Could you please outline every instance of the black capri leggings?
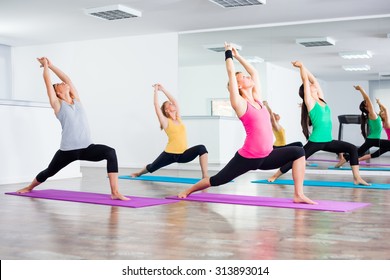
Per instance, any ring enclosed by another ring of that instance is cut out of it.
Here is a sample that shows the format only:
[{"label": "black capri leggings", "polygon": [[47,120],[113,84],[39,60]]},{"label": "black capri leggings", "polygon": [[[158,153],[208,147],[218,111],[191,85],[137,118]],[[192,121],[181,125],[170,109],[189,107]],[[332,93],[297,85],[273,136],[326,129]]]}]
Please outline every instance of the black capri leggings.
[{"label": "black capri leggings", "polygon": [[107,160],[107,173],[118,173],[118,165],[116,153],[115,149],[105,145],[97,144],[92,144],[87,147],[88,148],[66,151],[58,150],[54,156],[47,169],[46,169],[39,173],[36,177],[37,181],[41,183],[45,182],[48,178],[54,175],[63,168],[72,162],[77,160],[96,161]]},{"label": "black capri leggings", "polygon": [[303,147],[303,144],[302,143],[298,141],[299,142],[294,142],[281,146],[273,146],[274,150],[276,148],[285,147],[294,146]]},{"label": "black capri leggings", "polygon": [[215,175],[210,178],[210,186],[218,186],[224,184],[245,173],[251,170],[255,170],[259,169],[264,170],[276,169],[289,162],[291,162],[305,155],[303,147],[291,146],[288,147],[284,146],[273,150],[267,157],[261,158],[248,158],[242,157],[237,151],[235,155],[223,169]]},{"label": "black capri leggings", "polygon": [[207,148],[203,145],[198,145],[188,149],[181,154],[175,154],[171,153],[163,152],[158,156],[156,160],[146,166],[146,170],[151,173],[163,167],[173,163],[176,162],[181,163],[185,163],[189,162],[193,160],[198,156],[202,156],[203,154],[208,153]]},{"label": "black capri leggings", "polygon": [[[358,156],[357,147],[350,143],[343,141],[337,140],[333,140],[329,142],[313,142],[309,141],[305,144],[303,148],[305,151],[305,155],[306,159],[308,158],[316,152],[321,150],[329,152],[337,153],[342,153],[342,152],[350,154],[350,166],[358,165]],[[290,162],[280,168],[280,172],[284,173],[288,172],[292,167],[292,162]]]},{"label": "black capri leggings", "polygon": [[371,154],[371,158],[376,158],[385,153],[389,151],[390,151],[390,142],[389,140],[375,139],[366,138],[365,142],[358,148],[358,154],[360,158],[367,150],[368,150],[372,147],[379,147],[379,149],[375,152]]}]

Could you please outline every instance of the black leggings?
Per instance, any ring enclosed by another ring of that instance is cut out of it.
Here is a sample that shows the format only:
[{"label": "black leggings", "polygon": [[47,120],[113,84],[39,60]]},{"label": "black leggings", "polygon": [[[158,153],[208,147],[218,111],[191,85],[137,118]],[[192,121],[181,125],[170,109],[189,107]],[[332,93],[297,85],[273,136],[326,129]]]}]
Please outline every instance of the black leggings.
[{"label": "black leggings", "polygon": [[365,142],[358,148],[358,153],[359,157],[363,156],[365,152],[371,148],[372,147],[379,147],[379,149],[375,152],[371,154],[371,158],[376,158],[385,153],[389,151],[390,151],[390,141],[388,140],[376,139],[372,139],[366,138]]},{"label": "black leggings", "polygon": [[88,148],[66,151],[58,150],[54,156],[47,169],[46,169],[41,172],[36,176],[36,180],[41,183],[45,182],[48,178],[54,175],[63,168],[72,162],[77,160],[96,161],[107,160],[107,173],[118,173],[118,165],[116,153],[115,149],[112,148],[105,145],[97,144],[92,144],[87,147]]},{"label": "black leggings", "polygon": [[274,150],[276,148],[286,147],[295,146],[299,147],[303,147],[303,144],[302,143],[298,141],[299,142],[294,142],[281,146],[273,146]]},{"label": "black leggings", "polygon": [[224,184],[245,173],[251,170],[255,170],[259,169],[264,170],[276,169],[289,162],[291,162],[304,156],[304,151],[302,147],[293,146],[289,147],[283,146],[273,150],[267,157],[261,158],[245,158],[241,156],[237,151],[235,155],[224,168],[215,175],[210,178],[210,186],[218,186]]},{"label": "black leggings", "polygon": [[198,156],[202,156],[203,154],[208,153],[207,148],[203,145],[198,145],[188,149],[181,154],[176,154],[164,152],[161,153],[156,160],[146,166],[146,170],[151,173],[163,167],[173,163],[176,162],[181,163],[185,163],[189,162],[193,160]]},{"label": "black leggings", "polygon": [[[303,148],[305,151],[305,155],[306,159],[308,158],[316,152],[321,150],[334,153],[340,153],[344,152],[350,154],[350,166],[358,165],[358,156],[357,147],[350,143],[343,141],[337,140],[333,140],[329,142],[313,142],[309,141],[305,144]],[[280,168],[280,172],[284,173],[288,172],[292,166],[292,162],[290,162]]]}]

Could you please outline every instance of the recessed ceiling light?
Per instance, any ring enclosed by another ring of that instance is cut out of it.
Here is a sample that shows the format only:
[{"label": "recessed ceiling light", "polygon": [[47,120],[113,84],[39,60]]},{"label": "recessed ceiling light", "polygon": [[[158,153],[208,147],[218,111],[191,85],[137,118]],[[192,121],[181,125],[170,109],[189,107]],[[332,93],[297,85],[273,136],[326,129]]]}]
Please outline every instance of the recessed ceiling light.
[{"label": "recessed ceiling light", "polygon": [[209,1],[218,5],[225,8],[239,7],[248,6],[260,5],[264,5],[266,4],[266,0],[209,0]]},{"label": "recessed ceiling light", "polygon": [[372,57],[372,53],[369,51],[354,51],[352,52],[340,52],[339,54],[342,58],[347,59],[367,59]]},{"label": "recessed ceiling light", "polygon": [[342,68],[346,71],[366,71],[370,70],[370,66],[368,65],[351,65],[347,66],[342,66]]},{"label": "recessed ceiling light", "polygon": [[335,45],[335,41],[331,38],[327,37],[321,37],[317,38],[306,38],[296,39],[296,43],[299,44],[300,44],[306,47],[314,47],[327,46],[331,46]]},{"label": "recessed ceiling light", "polygon": [[141,17],[142,13],[141,12],[126,6],[121,5],[117,4],[119,5],[113,5],[107,6],[88,9],[85,9],[85,13],[92,16],[107,20],[115,20],[131,18],[137,17]]},{"label": "recessed ceiling light", "polygon": [[[224,44],[213,44],[211,45],[205,45],[204,47],[209,50],[216,52],[223,52],[225,51],[225,47]],[[230,45],[239,51],[243,50],[241,46],[234,43],[230,43]]]}]

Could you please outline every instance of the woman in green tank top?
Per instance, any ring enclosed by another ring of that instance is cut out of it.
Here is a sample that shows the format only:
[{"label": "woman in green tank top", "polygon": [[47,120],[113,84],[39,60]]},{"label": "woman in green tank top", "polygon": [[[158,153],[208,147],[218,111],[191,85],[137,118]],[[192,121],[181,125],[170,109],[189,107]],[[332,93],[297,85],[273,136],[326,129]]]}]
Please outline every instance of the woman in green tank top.
[{"label": "woman in green tank top", "polygon": [[[375,112],[374,106],[369,96],[361,86],[359,85],[353,87],[362,94],[363,100],[358,108],[361,110],[361,131],[365,141],[358,149],[359,161],[367,160],[371,158],[375,158],[388,151],[390,151],[390,141],[388,140],[381,139],[382,127],[382,119],[379,114]],[[344,155],[345,160],[341,160],[335,167],[339,167],[349,160],[349,155]],[[378,151],[372,154],[364,154],[372,147],[379,147]]]},{"label": "woman in green tank top", "polygon": [[[299,94],[303,101],[301,109],[301,125],[303,133],[308,141],[304,146],[305,154],[306,159],[319,150],[340,154],[338,153],[348,153],[350,156],[350,162],[353,175],[353,184],[370,185],[362,179],[359,172],[358,152],[356,146],[347,142],[338,140],[333,140],[332,135],[332,120],[331,111],[327,103],[325,102],[323,92],[317,80],[300,61],[292,62],[293,66],[299,68],[302,82],[302,84],[299,90]],[[279,169],[268,181],[272,182],[291,169],[292,163],[290,162]],[[309,130],[309,126],[313,126],[310,134]]]}]

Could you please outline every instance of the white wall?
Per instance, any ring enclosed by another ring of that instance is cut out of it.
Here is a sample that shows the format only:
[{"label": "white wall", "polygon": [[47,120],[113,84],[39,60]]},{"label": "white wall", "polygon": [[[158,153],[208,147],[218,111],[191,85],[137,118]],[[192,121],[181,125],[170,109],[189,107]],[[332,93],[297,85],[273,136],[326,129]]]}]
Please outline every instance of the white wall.
[{"label": "white wall", "polygon": [[[359,105],[363,100],[360,92],[354,89],[353,85],[361,85],[369,94],[369,86],[368,81],[344,81],[339,82],[327,82],[323,89],[326,101],[329,105],[332,111],[333,123],[333,136],[336,140],[338,136],[339,125],[338,116],[347,114],[360,115]],[[348,124],[343,126],[343,133],[342,140],[360,146],[364,141],[361,131],[360,125]]]},{"label": "white wall", "polygon": [[269,103],[271,109],[281,117],[280,124],[285,128],[286,134],[286,139],[287,143],[298,141],[302,141],[303,145],[307,141],[302,133],[302,129],[300,123],[301,109],[299,105],[302,101],[298,94],[301,83],[299,72],[293,68],[289,69],[280,67],[269,63],[267,63],[266,71],[267,83],[267,87],[264,95]]},{"label": "white wall", "polygon": [[[228,80],[226,71],[226,67],[222,55],[221,64],[219,65],[209,65],[190,67],[179,67],[179,89],[182,97],[182,113],[189,116],[211,116],[211,99],[220,98],[229,98],[229,94],[227,88],[227,84]],[[262,88],[265,88],[266,81],[265,77],[261,76]],[[258,70],[263,73],[264,64],[257,64]],[[235,64],[237,71],[244,71],[241,66],[236,63]]]},{"label": "white wall", "polygon": [[[47,97],[42,77],[42,71],[39,67],[36,57],[46,56],[71,77],[77,88],[88,115],[93,139],[95,143],[101,143],[109,145],[116,149],[120,167],[141,167],[150,162],[164,149],[167,139],[165,133],[160,131],[158,121],[153,108],[153,91],[152,84],[160,82],[175,96],[180,100],[177,89],[178,65],[178,51],[177,34],[165,34],[119,38],[23,47],[15,47],[12,51],[14,74],[13,78],[14,88],[14,98],[47,102]],[[82,162],[82,165],[105,166],[105,162],[96,163]],[[36,147],[37,142],[32,142],[30,147]],[[53,82],[59,81],[52,74]],[[54,116],[50,116],[54,121],[58,123]],[[38,118],[35,123],[39,122]]]},{"label": "white wall", "polygon": [[12,96],[12,80],[11,78],[12,74],[11,51],[11,47],[3,45],[0,45],[0,99],[10,99]]},{"label": "white wall", "polygon": [[[55,153],[58,150],[61,137],[61,126],[54,116],[53,110],[51,108],[8,105],[0,104],[0,121],[1,125],[0,150],[0,184],[26,182],[31,182],[39,172],[47,167]],[[74,177],[80,177],[80,162],[73,162],[50,179],[56,179]]]}]

